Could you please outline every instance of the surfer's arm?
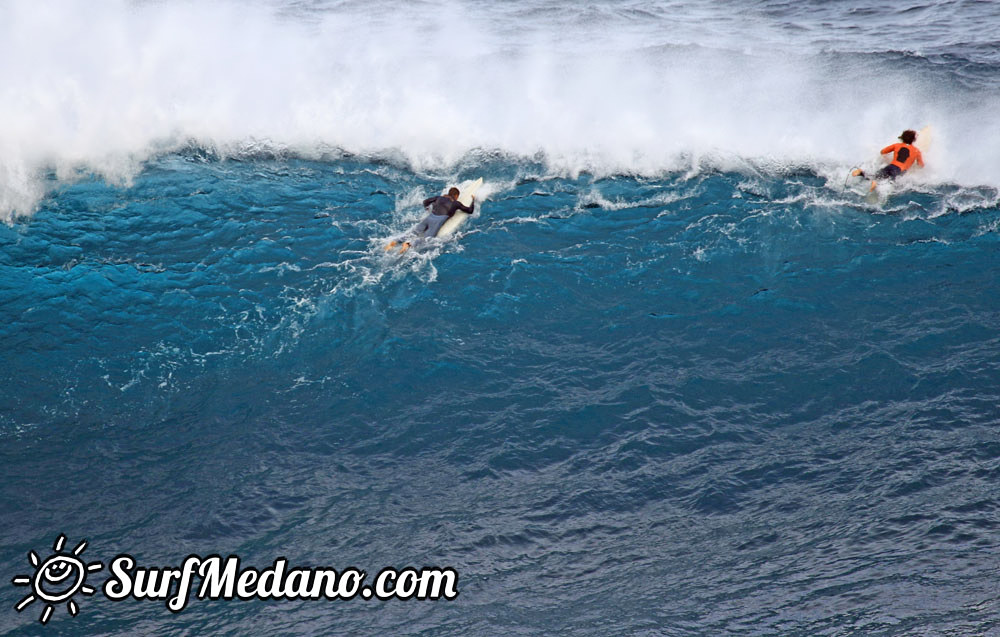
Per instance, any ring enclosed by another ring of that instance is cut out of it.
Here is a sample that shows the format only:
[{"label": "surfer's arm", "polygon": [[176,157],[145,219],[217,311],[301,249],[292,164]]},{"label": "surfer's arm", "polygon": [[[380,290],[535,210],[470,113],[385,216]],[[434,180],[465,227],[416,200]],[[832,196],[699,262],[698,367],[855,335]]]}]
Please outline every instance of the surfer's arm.
[{"label": "surfer's arm", "polygon": [[470,206],[466,206],[456,201],[455,204],[455,208],[469,214],[474,214],[475,206],[475,201],[473,200]]},{"label": "surfer's arm", "polygon": [[900,144],[893,144],[884,148],[880,151],[880,154],[883,154],[894,153],[899,145]]},{"label": "surfer's arm", "polygon": [[424,200],[422,204],[423,207],[426,208],[432,204],[438,198],[437,196],[433,196]]},{"label": "surfer's arm", "polygon": [[916,162],[920,167],[924,167],[924,163],[922,158],[922,154],[920,150],[915,147],[914,148],[915,154],[915,158]]}]

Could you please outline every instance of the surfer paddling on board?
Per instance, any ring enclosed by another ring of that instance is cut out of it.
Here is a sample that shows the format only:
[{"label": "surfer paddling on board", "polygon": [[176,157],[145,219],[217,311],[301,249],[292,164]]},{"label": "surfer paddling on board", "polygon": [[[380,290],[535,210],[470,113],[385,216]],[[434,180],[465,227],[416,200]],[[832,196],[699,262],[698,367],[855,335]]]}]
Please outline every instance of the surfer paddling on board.
[{"label": "surfer paddling on board", "polygon": [[[913,130],[905,130],[899,137],[902,143],[895,143],[884,148],[880,151],[881,155],[892,153],[893,156],[891,162],[876,173],[870,187],[870,191],[875,190],[878,180],[886,179],[893,180],[912,167],[914,161],[923,168],[924,164],[921,152],[914,144],[918,134]],[[865,172],[859,168],[855,168],[852,172],[852,176],[866,178]]]},{"label": "surfer paddling on board", "polygon": [[[430,208],[430,212],[424,219],[413,228],[413,232],[419,238],[436,236],[444,223],[458,211],[473,214],[475,209],[474,195],[472,198],[471,205],[467,206],[458,201],[460,193],[459,188],[451,187],[447,195],[431,197],[423,201],[423,208]],[[399,251],[400,255],[405,252],[411,247],[411,241],[404,241]],[[397,245],[397,241],[391,241],[384,249],[388,251]]]}]

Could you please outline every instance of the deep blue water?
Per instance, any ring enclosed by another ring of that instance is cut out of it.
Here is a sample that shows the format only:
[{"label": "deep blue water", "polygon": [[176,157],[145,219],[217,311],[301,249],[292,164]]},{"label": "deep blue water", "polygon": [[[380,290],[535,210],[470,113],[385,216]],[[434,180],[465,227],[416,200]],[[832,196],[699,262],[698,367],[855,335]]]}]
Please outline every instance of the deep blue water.
[{"label": "deep blue water", "polygon": [[[90,576],[98,593],[79,597],[76,618],[62,604],[40,625],[41,602],[15,613],[26,587],[1,586],[0,631],[11,634],[789,635],[1000,635],[997,564],[1000,458],[1000,288],[996,275],[1000,205],[997,169],[962,155],[960,140],[987,140],[997,132],[961,109],[996,106],[1000,80],[990,3],[943,2],[879,9],[844,3],[750,3],[742,21],[696,2],[677,5],[600,4],[581,9],[541,2],[460,6],[541,47],[527,26],[554,33],[551,52],[573,50],[604,25],[613,44],[656,41],[683,51],[744,28],[751,57],[789,48],[808,59],[816,80],[872,82],[829,106],[859,109],[854,114],[814,111],[824,122],[861,121],[849,142],[834,134],[817,147],[793,128],[824,92],[790,96],[773,118],[791,127],[785,137],[770,135],[766,100],[749,78],[724,86],[755,103],[737,100],[702,120],[671,99],[681,146],[661,156],[616,125],[644,126],[643,101],[609,111],[599,97],[547,122],[538,151],[522,152],[520,119],[472,102],[495,127],[450,149],[387,137],[378,153],[352,149],[352,132],[367,131],[361,104],[335,106],[359,114],[339,139],[323,128],[309,148],[297,127],[238,143],[193,132],[116,158],[77,149],[40,162],[19,181],[27,155],[2,164],[9,224],[0,226],[0,568],[6,580],[32,571],[29,550],[45,558],[59,533],[104,564],[123,551],[147,566],[177,566],[186,555],[233,554],[261,569],[283,555],[294,565],[362,568],[445,566],[458,570],[460,597],[451,601],[196,601],[176,615],[157,601],[108,601],[99,589],[108,571]],[[884,205],[869,205],[843,175],[908,126],[936,126],[925,172],[903,179]],[[397,257],[383,243],[419,220],[421,199],[477,175],[486,178],[478,210],[457,238]],[[945,84],[914,109],[868,102],[888,64],[899,73],[883,80],[898,90]],[[278,17],[310,24],[362,12],[354,5],[290,3]],[[759,134],[761,153],[714,146],[715,121],[729,116],[761,126],[723,128],[744,146]],[[664,79],[663,94],[688,86],[696,103],[715,67]],[[369,108],[414,116],[387,92]],[[395,23],[377,11],[362,30],[377,33]],[[650,76],[622,78],[622,91],[659,81]],[[897,48],[875,46],[887,31],[903,39]],[[428,18],[451,15],[449,5],[428,5]],[[13,14],[27,24],[32,11],[19,4]],[[593,132],[595,114],[614,135]],[[394,44],[379,49],[392,66]]]}]

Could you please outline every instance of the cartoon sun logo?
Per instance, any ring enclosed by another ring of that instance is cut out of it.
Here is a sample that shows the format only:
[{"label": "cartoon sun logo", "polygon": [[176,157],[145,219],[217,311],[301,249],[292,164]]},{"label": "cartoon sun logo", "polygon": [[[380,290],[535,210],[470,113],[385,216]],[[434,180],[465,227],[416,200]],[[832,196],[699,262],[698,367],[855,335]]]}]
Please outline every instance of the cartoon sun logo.
[{"label": "cartoon sun logo", "polygon": [[34,551],[29,552],[28,557],[31,564],[35,569],[34,575],[21,575],[13,578],[12,583],[16,586],[31,586],[33,591],[21,599],[15,607],[16,612],[21,612],[37,599],[46,603],[38,620],[45,625],[53,613],[54,604],[65,602],[69,615],[76,616],[79,610],[77,605],[71,598],[78,592],[88,596],[94,594],[95,590],[85,584],[88,572],[99,570],[104,567],[100,561],[87,564],[79,557],[84,551],[87,545],[86,540],[82,541],[70,552],[63,551],[66,539],[65,535],[60,534],[55,541],[53,547],[54,553],[42,562]]}]

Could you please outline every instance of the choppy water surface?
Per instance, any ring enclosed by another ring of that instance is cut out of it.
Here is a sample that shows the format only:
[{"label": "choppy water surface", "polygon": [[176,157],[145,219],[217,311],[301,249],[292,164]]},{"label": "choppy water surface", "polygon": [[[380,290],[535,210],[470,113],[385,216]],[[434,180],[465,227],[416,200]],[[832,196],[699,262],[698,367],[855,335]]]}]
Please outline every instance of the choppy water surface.
[{"label": "choppy water surface", "polygon": [[[16,613],[24,588],[3,587],[0,629],[12,633],[288,634],[975,635],[1000,631],[996,581],[1000,292],[995,275],[1000,210],[993,145],[1000,74],[987,25],[999,23],[991,3],[934,3],[883,8],[846,4],[747,3],[737,15],[709,3],[533,3],[406,6],[293,3],[199,8],[183,3],[104,5],[87,18],[104,35],[85,61],[68,45],[0,70],[25,98],[5,101],[0,198],[8,224],[0,227],[0,464],[0,565],[7,579],[31,571],[27,552],[47,553],[59,532],[103,562],[124,551],[148,566],[178,565],[186,555],[233,554],[262,569],[280,555],[297,565],[363,568],[449,566],[459,571],[456,601],[195,601],[175,615],[160,602],[81,597],[76,618],[60,605],[43,628],[37,605]],[[456,238],[400,257],[381,250],[385,241],[420,219],[420,200],[477,175],[485,178],[477,214]],[[884,205],[872,206],[843,178],[854,164],[870,165],[902,127],[935,126],[926,170],[904,178]],[[75,32],[71,3],[46,22],[33,5],[15,2],[2,9],[5,51]],[[476,37],[447,56],[435,42],[438,24]],[[446,89],[447,78],[474,67],[481,73],[458,98]],[[240,54],[263,63],[234,74]]]}]

